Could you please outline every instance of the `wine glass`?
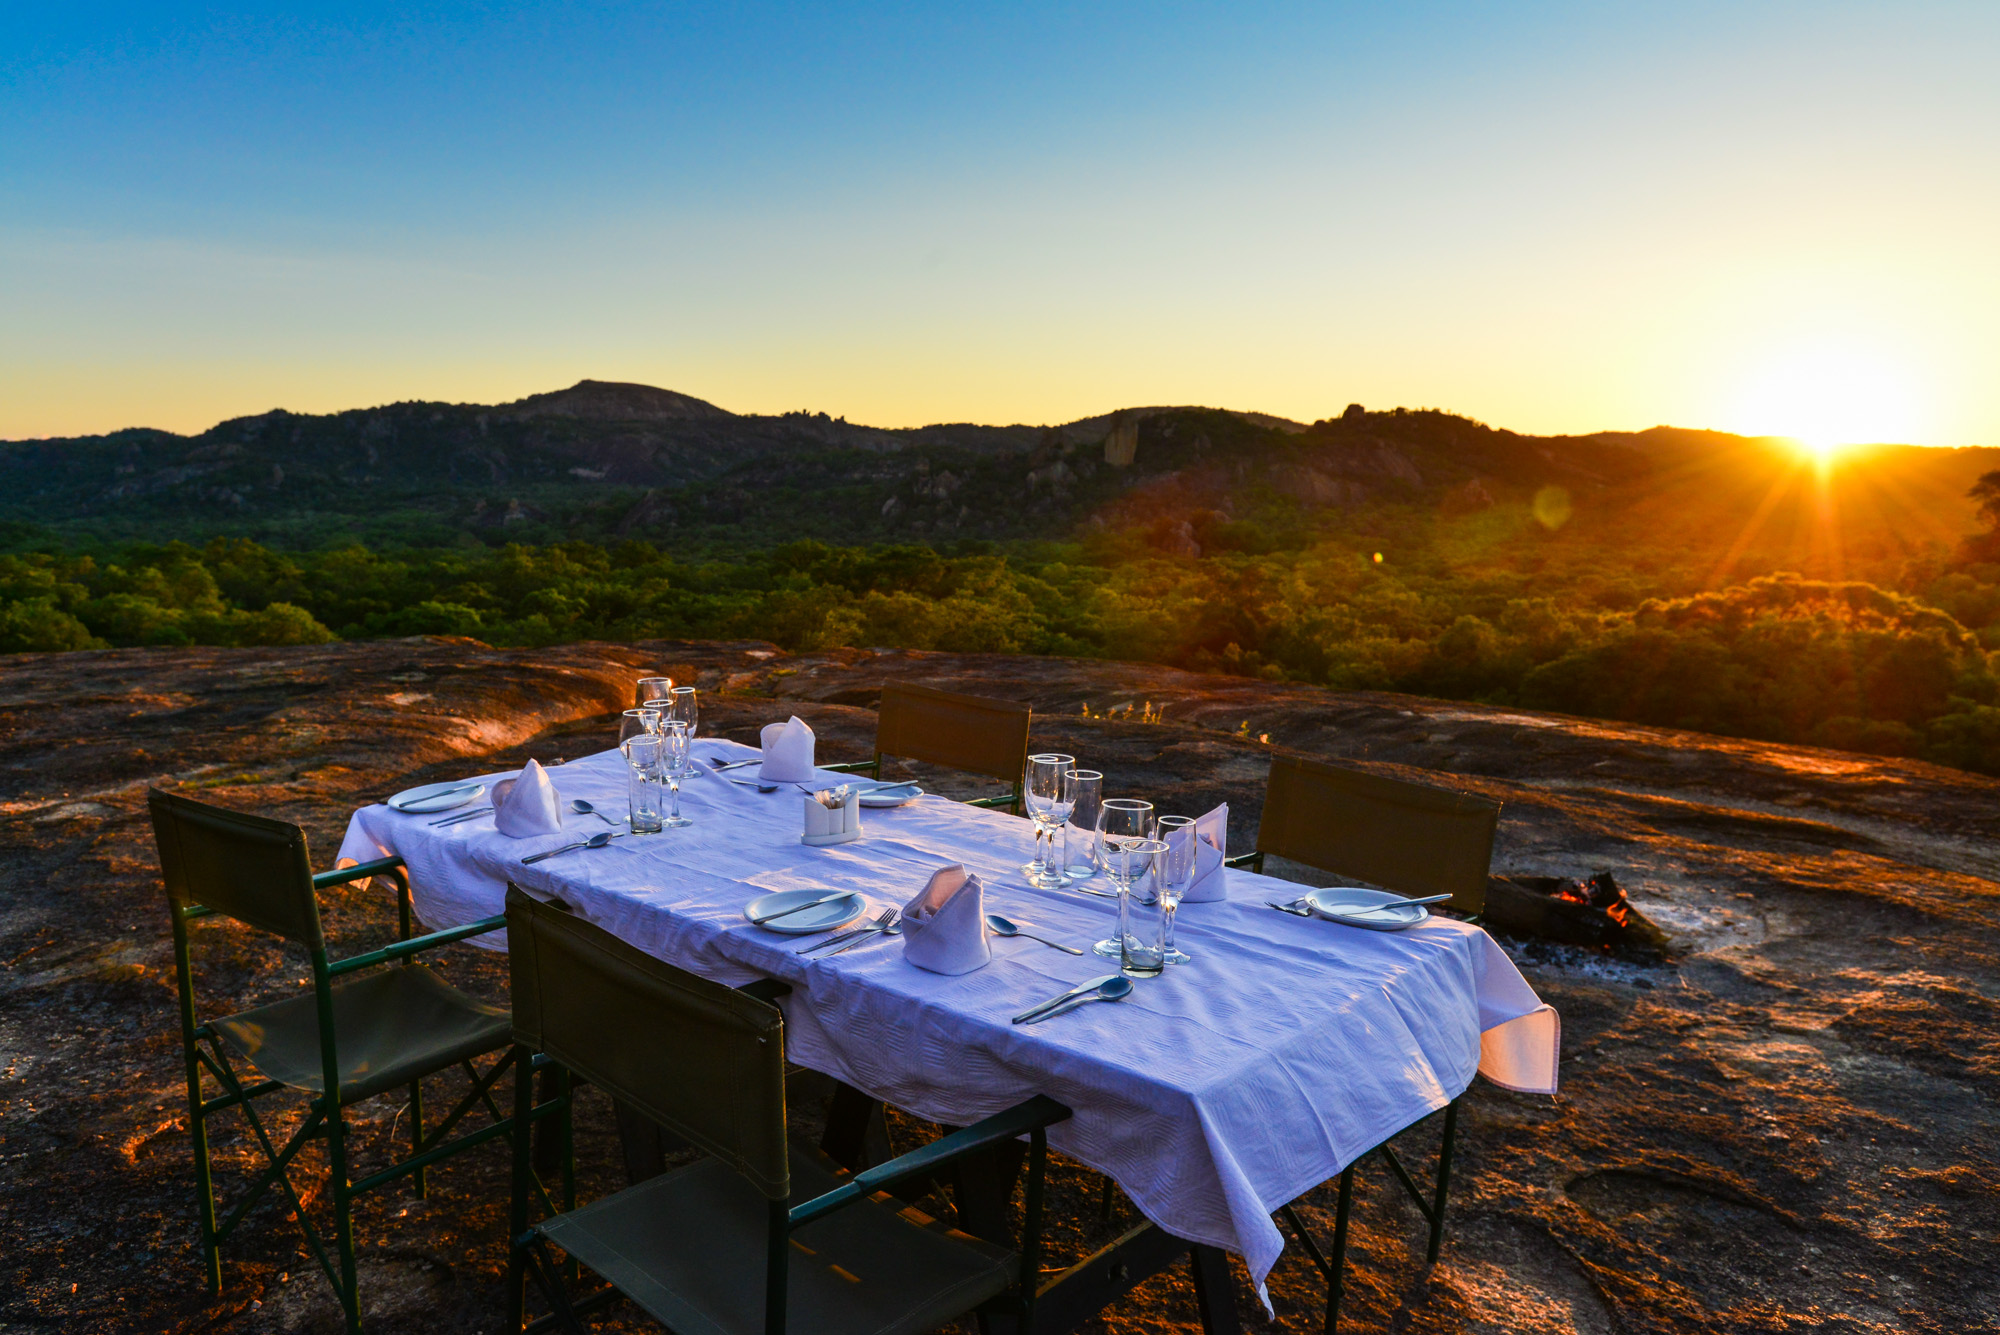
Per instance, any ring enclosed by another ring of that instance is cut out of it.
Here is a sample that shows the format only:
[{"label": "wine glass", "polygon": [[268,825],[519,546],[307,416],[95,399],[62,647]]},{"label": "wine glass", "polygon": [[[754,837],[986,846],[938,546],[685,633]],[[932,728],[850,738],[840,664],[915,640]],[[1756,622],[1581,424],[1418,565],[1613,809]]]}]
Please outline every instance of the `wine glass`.
[{"label": "wine glass", "polygon": [[622,711],[619,740],[620,747],[632,737],[656,732],[660,713],[658,709],[641,707]]},{"label": "wine glass", "polygon": [[664,721],[677,721],[684,724],[689,741],[693,740],[698,730],[699,711],[697,687],[691,686],[674,686],[668,691],[662,717]]},{"label": "wine glass", "polygon": [[638,678],[635,689],[635,705],[642,707],[652,701],[666,698],[674,686],[674,681],[669,675]]},{"label": "wine glass", "polygon": [[1153,863],[1154,882],[1160,914],[1159,948],[1163,964],[1169,965],[1188,962],[1191,957],[1174,947],[1174,913],[1195,876],[1199,844],[1195,818],[1180,816],[1162,816],[1157,823],[1155,836],[1165,847]]},{"label": "wine glass", "polygon": [[1026,778],[1026,802],[1036,835],[1035,859],[1023,868],[1031,885],[1046,889],[1060,888],[1065,882],[1055,844],[1056,834],[1068,819],[1075,802],[1074,787],[1066,780],[1074,765],[1074,757],[1054,752],[1029,756]]},{"label": "wine glass", "polygon": [[1100,804],[1098,824],[1104,870],[1114,886],[1120,902],[1118,935],[1094,944],[1095,953],[1110,958],[1123,959],[1123,938],[1129,925],[1129,904],[1132,886],[1150,870],[1154,849],[1151,837],[1154,818],[1154,804],[1136,799],[1107,799]]},{"label": "wine glass", "polygon": [[664,717],[660,722],[658,736],[661,747],[661,768],[670,789],[670,810],[662,825],[667,828],[684,828],[694,823],[679,813],[680,786],[693,764],[690,750],[691,730],[683,720]]}]

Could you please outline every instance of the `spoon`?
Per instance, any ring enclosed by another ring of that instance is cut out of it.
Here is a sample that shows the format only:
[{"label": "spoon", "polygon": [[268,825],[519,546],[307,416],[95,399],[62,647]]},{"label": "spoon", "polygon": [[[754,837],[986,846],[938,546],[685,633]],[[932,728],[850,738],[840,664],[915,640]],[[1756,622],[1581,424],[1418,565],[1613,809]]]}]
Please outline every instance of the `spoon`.
[{"label": "spoon", "polygon": [[986,925],[994,934],[1004,937],[1022,937],[1042,943],[1075,956],[1083,955],[1083,951],[1024,931],[1012,921],[998,914],[990,913],[984,916]]},{"label": "spoon", "polygon": [[1118,1001],[1129,995],[1133,990],[1134,985],[1131,979],[1121,976],[1106,980],[1096,988],[1075,997],[1066,999],[1058,1004],[1020,1023],[1034,1023],[1068,1011],[1092,1001]]},{"label": "spoon", "polygon": [[624,831],[607,831],[592,835],[588,839],[524,857],[520,860],[524,865],[534,863],[567,851],[584,848],[602,848]]},{"label": "spoon", "polygon": [[580,814],[587,814],[596,816],[607,824],[615,827],[621,823],[606,816],[585,799],[578,798],[571,801],[571,809]]}]

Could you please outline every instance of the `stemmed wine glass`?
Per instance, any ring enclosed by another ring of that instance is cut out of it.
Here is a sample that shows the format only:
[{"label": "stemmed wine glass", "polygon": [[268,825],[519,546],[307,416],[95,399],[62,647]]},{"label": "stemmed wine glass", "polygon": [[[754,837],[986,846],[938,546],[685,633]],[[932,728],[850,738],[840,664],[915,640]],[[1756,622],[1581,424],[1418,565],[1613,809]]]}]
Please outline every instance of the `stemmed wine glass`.
[{"label": "stemmed wine glass", "polygon": [[698,732],[699,711],[697,687],[691,686],[674,686],[667,693],[662,710],[662,721],[677,721],[685,724],[690,743]]},{"label": "stemmed wine glass", "polygon": [[691,728],[681,719],[663,718],[660,722],[658,735],[662,749],[660,765],[670,790],[670,810],[662,825],[666,828],[683,828],[695,823],[679,813],[680,784],[692,767],[692,758],[690,752]]},{"label": "stemmed wine glass", "polygon": [[623,711],[621,717],[619,741],[621,746],[632,737],[655,732],[661,712],[655,708],[642,707]]},{"label": "stemmed wine glass", "polygon": [[637,681],[635,691],[635,705],[642,707],[653,701],[664,699],[674,687],[674,680],[668,676],[643,677]]},{"label": "stemmed wine glass", "polygon": [[1195,876],[1199,844],[1195,818],[1180,816],[1163,816],[1157,821],[1156,838],[1165,846],[1154,862],[1154,883],[1161,915],[1159,949],[1163,964],[1170,965],[1188,962],[1191,957],[1174,947],[1174,913]]},{"label": "stemmed wine glass", "polygon": [[1122,960],[1124,939],[1129,929],[1129,903],[1133,885],[1144,877],[1151,867],[1154,854],[1160,846],[1152,839],[1154,804],[1136,799],[1107,799],[1100,805],[1098,821],[1103,867],[1116,890],[1120,903],[1117,935],[1094,944],[1095,954]]},{"label": "stemmed wine glass", "polygon": [[1026,802],[1036,835],[1035,860],[1023,867],[1030,885],[1045,889],[1059,889],[1066,882],[1055,843],[1057,834],[1068,819],[1075,802],[1074,786],[1067,781],[1075,762],[1072,756],[1052,753],[1029,756],[1026,778]]}]

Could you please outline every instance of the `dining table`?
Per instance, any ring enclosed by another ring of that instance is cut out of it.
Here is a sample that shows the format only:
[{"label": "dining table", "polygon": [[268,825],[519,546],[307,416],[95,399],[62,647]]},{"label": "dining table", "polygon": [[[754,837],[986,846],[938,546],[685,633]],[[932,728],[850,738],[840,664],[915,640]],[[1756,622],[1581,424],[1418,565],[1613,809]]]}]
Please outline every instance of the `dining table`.
[{"label": "dining table", "polygon": [[[1036,888],[1022,870],[1033,848],[1032,825],[1009,814],[926,794],[895,807],[863,808],[860,838],[823,847],[800,842],[807,792],[857,780],[831,771],[759,792],[756,764],[717,773],[714,764],[756,759],[757,751],[722,738],[697,738],[679,805],[692,824],[528,862],[523,859],[614,827],[568,805],[579,797],[615,819],[624,813],[631,768],[615,749],[547,768],[565,813],[563,829],[522,839],[499,834],[490,815],[438,824],[453,813],[406,814],[377,803],[354,812],[339,853],[342,865],[396,855],[406,863],[417,915],[434,931],[500,914],[509,885],[564,905],[638,949],[719,983],[782,980],[787,1059],[924,1120],[962,1127],[1041,1093],[1073,1110],[1048,1132],[1051,1148],[1114,1180],[1161,1240],[1241,1256],[1259,1296],[1285,1242],[1272,1214],[1465,1091],[1477,1075],[1512,1091],[1555,1093],[1561,1026],[1498,944],[1481,927],[1440,915],[1402,931],[1378,931],[1271,910],[1304,887],[1237,868],[1223,870],[1225,897],[1179,907],[1176,943],[1190,958],[1136,984],[1127,997],[1026,1025],[1012,1022],[1027,1008],[1119,967],[1088,948],[1116,932],[1117,900],[1071,887]],[[884,932],[845,952],[800,953],[812,940],[748,922],[745,905],[775,891],[853,892],[870,918],[911,901],[937,869],[954,863],[979,876],[986,908],[1041,936],[1084,949],[1079,958],[1025,937],[993,937],[989,964],[955,976],[924,971],[905,959],[901,937]],[[471,938],[469,948],[505,949],[504,932]],[[508,772],[476,777],[489,787]]]}]

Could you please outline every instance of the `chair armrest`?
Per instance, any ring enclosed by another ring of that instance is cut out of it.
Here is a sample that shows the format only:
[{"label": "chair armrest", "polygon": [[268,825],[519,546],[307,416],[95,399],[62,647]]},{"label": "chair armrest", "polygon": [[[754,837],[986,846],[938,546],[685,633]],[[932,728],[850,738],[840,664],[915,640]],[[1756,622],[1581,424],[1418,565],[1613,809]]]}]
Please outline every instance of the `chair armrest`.
[{"label": "chair armrest", "polygon": [[991,797],[965,800],[962,804],[968,806],[984,808],[994,808],[1009,807],[1015,804],[1016,799],[1012,794]]},{"label": "chair armrest", "polygon": [[1263,868],[1264,854],[1262,850],[1225,859],[1224,868],[1246,868],[1261,874]]},{"label": "chair armrest", "polygon": [[762,978],[740,986],[736,990],[768,1004],[775,1004],[778,999],[791,993],[792,989],[791,985],[780,980],[767,978]]},{"label": "chair armrest", "polygon": [[318,890],[400,870],[406,865],[400,856],[392,856],[357,864],[351,867],[313,874],[313,888]]},{"label": "chair armrest", "polygon": [[415,955],[420,952],[503,928],[506,921],[504,913],[463,926],[438,931],[396,943],[372,952],[331,963],[328,967],[328,976],[336,976]]},{"label": "chair armrest", "polygon": [[879,761],[869,761],[865,762],[847,762],[818,765],[819,769],[831,772],[848,773],[867,771],[876,773],[879,778]]},{"label": "chair armrest", "polygon": [[1072,1110],[1045,1096],[1038,1096],[880,1165],[858,1173],[841,1186],[789,1210],[789,1226],[795,1228],[872,1195],[902,1180],[930,1173],[963,1157],[1070,1118]]}]

